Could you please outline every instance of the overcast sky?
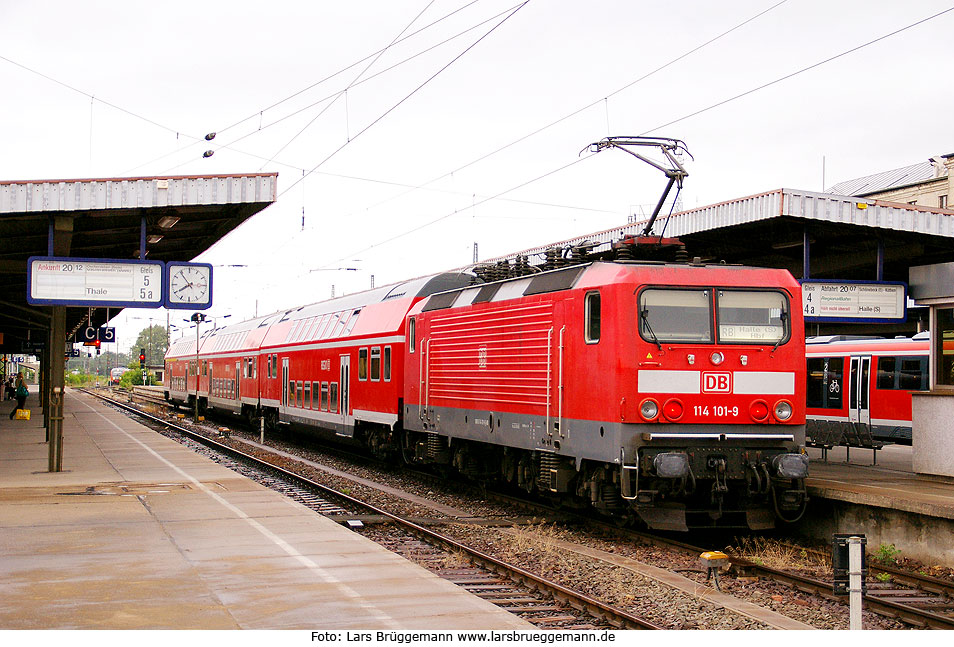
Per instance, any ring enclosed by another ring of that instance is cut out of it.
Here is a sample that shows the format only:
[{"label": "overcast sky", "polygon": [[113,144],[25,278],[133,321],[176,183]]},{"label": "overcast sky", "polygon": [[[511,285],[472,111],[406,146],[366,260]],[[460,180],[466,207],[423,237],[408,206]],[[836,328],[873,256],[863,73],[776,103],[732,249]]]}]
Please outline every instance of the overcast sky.
[{"label": "overcast sky", "polygon": [[[482,259],[623,224],[630,213],[650,212],[666,181],[662,174],[619,151],[579,153],[606,135],[655,135],[683,139],[693,157],[680,201],[686,209],[783,187],[816,191],[843,180],[916,163],[954,150],[949,50],[954,26],[953,1],[736,0],[666,3],[631,0],[420,0],[310,1],[99,2],[0,0],[0,180],[278,172],[279,200],[198,259],[216,265],[213,316],[241,319],[330,297],[384,283],[468,264],[476,241]],[[128,310],[114,322],[127,346],[150,318],[165,325],[165,311]],[[171,321],[180,326],[189,312],[177,311]]]}]

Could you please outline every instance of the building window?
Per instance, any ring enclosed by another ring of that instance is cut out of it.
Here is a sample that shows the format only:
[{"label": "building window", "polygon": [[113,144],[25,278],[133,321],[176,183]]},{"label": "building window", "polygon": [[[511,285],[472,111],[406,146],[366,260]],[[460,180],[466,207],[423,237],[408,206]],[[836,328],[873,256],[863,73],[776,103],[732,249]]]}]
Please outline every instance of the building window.
[{"label": "building window", "polygon": [[948,204],[948,197],[945,193],[944,195],[940,195],[938,198],[938,204],[939,208],[947,208]]},{"label": "building window", "polygon": [[936,325],[931,334],[937,370],[936,384],[940,386],[954,387],[954,349],[950,342],[954,340],[954,308],[947,308],[937,307],[936,312]]},{"label": "building window", "polygon": [[359,349],[358,364],[358,374],[359,380],[367,380],[368,374],[368,349],[366,348]]},{"label": "building window", "polygon": [[585,339],[586,343],[596,343],[600,340],[601,330],[601,301],[599,292],[591,292],[586,294],[585,299]]}]

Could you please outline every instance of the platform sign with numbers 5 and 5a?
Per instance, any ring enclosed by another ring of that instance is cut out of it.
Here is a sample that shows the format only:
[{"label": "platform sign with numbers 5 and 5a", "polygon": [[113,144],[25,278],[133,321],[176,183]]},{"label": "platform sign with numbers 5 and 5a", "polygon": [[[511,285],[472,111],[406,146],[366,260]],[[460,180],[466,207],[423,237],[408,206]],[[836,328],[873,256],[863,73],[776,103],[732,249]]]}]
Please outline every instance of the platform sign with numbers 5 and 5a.
[{"label": "platform sign with numbers 5 and 5a", "polygon": [[164,300],[163,277],[165,266],[161,261],[151,261],[50,257],[30,257],[28,265],[28,288],[27,301],[34,305],[118,306],[127,307],[153,308],[162,306]]}]

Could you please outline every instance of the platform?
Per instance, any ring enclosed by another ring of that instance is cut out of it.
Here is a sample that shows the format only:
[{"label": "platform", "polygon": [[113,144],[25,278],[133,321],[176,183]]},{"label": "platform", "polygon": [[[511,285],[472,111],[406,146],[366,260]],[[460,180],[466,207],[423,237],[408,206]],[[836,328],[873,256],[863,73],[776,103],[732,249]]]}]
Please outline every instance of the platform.
[{"label": "platform", "polygon": [[[6,417],[15,402],[0,404],[0,558],[0,629],[287,629],[334,630],[529,629],[533,626],[394,554],[367,539],[145,427],[85,394],[67,389],[65,405],[63,472],[48,473],[48,452],[40,414],[30,421],[11,421]],[[37,412],[35,388],[26,405]]]},{"label": "platform", "polygon": [[812,514],[800,526],[817,538],[830,540],[831,534],[860,532],[866,535],[870,553],[876,553],[882,545],[891,545],[900,550],[902,556],[917,559],[926,563],[954,567],[954,544],[950,541],[954,528],[954,479],[940,476],[917,474],[912,469],[912,446],[887,445],[878,451],[876,464],[871,449],[837,447],[827,451],[827,461],[823,460],[821,449],[806,448],[811,461],[806,483]]}]

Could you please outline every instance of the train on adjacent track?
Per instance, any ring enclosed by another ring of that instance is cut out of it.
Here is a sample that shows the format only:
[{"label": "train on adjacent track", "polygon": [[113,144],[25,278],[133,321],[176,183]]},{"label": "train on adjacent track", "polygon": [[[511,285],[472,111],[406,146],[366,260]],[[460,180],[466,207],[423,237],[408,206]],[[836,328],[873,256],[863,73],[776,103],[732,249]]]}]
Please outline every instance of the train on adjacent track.
[{"label": "train on adjacent track", "polygon": [[910,444],[912,439],[912,392],[929,390],[930,333],[922,332],[910,338],[902,337],[892,339],[857,336],[827,336],[813,337],[806,340],[807,381],[807,418],[814,420],[863,423],[870,426],[872,437],[879,440]]},{"label": "train on adjacent track", "polygon": [[173,342],[165,359],[164,396],[175,404],[240,415],[273,429],[294,428],[364,446],[377,455],[458,472],[481,482],[503,483],[575,506],[588,505],[617,520],[643,520],[650,528],[679,530],[702,527],[771,528],[778,519],[792,523],[805,511],[808,460],[804,452],[806,370],[799,284],[787,271],[706,263],[686,262],[591,261],[559,267],[521,267],[502,278],[475,269],[434,275],[271,314],[209,331],[199,341],[187,335]]}]

